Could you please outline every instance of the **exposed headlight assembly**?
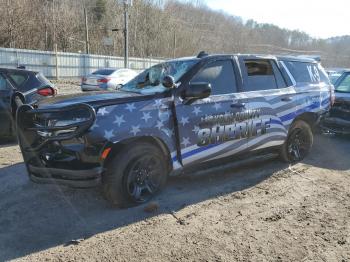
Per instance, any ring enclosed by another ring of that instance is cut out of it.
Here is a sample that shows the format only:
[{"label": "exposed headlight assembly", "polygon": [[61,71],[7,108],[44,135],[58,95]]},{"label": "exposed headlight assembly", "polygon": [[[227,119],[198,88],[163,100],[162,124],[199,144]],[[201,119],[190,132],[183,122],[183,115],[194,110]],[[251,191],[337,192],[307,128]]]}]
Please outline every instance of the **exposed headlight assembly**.
[{"label": "exposed headlight assembly", "polygon": [[36,109],[25,112],[28,114],[34,114],[33,118],[34,126],[27,129],[31,131],[35,131],[38,135],[46,140],[65,140],[70,139],[76,137],[80,135],[86,130],[91,127],[95,120],[96,116],[95,110],[91,106],[84,104],[80,104],[76,105],[70,106],[64,108],[52,109]]}]

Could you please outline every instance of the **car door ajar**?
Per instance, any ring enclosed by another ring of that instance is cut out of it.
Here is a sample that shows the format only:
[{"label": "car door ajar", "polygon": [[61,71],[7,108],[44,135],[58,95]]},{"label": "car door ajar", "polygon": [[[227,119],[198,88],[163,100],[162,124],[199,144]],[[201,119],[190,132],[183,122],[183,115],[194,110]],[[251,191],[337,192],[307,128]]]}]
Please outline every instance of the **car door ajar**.
[{"label": "car door ajar", "polygon": [[246,106],[249,111],[248,132],[249,137],[247,150],[250,151],[269,147],[282,145],[286,138],[288,132],[284,121],[284,116],[289,114],[290,110],[294,111],[293,101],[295,92],[294,87],[288,87],[279,69],[277,62],[273,59],[249,58],[240,58],[240,62],[243,78],[242,96],[246,97]]},{"label": "car door ajar", "polygon": [[212,90],[210,97],[198,100],[189,105],[185,103],[180,97],[176,98],[176,112],[178,123],[178,129],[181,151],[181,157],[180,161],[185,166],[220,158],[245,150],[247,141],[245,137],[241,134],[241,124],[236,114],[241,114],[245,109],[239,105],[239,100],[237,96],[237,83],[233,59],[222,59],[208,62],[194,75],[185,88],[191,88],[191,85],[198,83],[210,83]]},{"label": "car door ajar", "polygon": [[10,135],[9,133],[11,129],[12,124],[11,103],[11,99],[13,92],[12,86],[11,85],[5,77],[5,76],[0,73],[0,123],[1,121],[0,128],[0,135]]}]

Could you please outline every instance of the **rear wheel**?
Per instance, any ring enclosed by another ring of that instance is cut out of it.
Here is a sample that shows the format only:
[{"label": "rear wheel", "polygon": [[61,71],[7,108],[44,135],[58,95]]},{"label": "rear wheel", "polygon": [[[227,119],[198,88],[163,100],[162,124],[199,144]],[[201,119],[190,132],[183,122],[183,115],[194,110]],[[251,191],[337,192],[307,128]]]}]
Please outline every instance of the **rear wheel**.
[{"label": "rear wheel", "polygon": [[147,202],[163,188],[166,182],[168,173],[168,165],[163,153],[159,148],[151,144],[145,143],[132,145],[112,159],[103,177],[103,189],[105,197],[113,204],[124,207],[140,204]]},{"label": "rear wheel", "polygon": [[310,151],[312,147],[313,143],[313,136],[311,128],[306,122],[301,120],[297,120],[296,122],[292,124],[287,139],[283,145],[281,149],[281,153],[280,154],[283,161],[290,163],[295,163],[300,161],[304,159]]}]

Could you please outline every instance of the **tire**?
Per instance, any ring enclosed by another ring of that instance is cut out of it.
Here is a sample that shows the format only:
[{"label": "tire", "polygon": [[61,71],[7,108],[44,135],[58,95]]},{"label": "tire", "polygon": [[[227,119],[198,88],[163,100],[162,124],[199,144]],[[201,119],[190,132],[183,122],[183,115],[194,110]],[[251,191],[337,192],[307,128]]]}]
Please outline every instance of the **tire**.
[{"label": "tire", "polygon": [[103,191],[105,198],[115,206],[126,207],[135,206],[147,202],[165,186],[168,174],[169,166],[163,153],[159,148],[149,143],[138,143],[136,144],[131,144],[120,153],[113,157],[107,166],[105,172],[102,177]]},{"label": "tire", "polygon": [[293,123],[290,129],[286,140],[281,149],[280,156],[283,161],[289,163],[294,163],[302,161],[306,157],[310,151],[312,147],[313,143],[313,135],[311,127],[304,121],[298,120]]}]

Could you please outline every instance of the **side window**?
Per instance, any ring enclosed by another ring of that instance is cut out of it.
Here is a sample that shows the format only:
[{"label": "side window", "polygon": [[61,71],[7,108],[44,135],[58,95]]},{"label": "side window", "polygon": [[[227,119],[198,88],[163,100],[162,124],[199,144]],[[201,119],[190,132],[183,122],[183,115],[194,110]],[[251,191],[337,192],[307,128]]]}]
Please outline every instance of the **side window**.
[{"label": "side window", "polygon": [[[276,79],[274,73],[273,61],[269,60],[257,59],[259,60],[253,60],[249,59],[244,61],[245,68],[247,73],[244,80],[244,91],[256,91],[274,89],[278,88]],[[275,66],[277,71],[279,69]],[[278,79],[281,81],[284,79]],[[282,78],[282,76],[279,77]]]},{"label": "side window", "polygon": [[282,74],[280,70],[276,64],[275,62],[272,62],[273,69],[274,73],[278,88],[286,88],[287,86],[287,85],[284,78],[283,78]]},{"label": "side window", "polygon": [[285,61],[285,64],[290,72],[297,83],[317,83],[321,82],[321,78],[320,71],[319,71],[317,63],[300,62],[296,61]]},{"label": "side window", "polygon": [[232,62],[229,60],[223,60],[221,61],[217,61],[210,63],[203,68],[199,73],[197,73],[191,81],[192,83],[199,82],[207,82],[211,84],[212,88],[212,95],[228,94],[237,92],[237,87],[235,75]]},{"label": "side window", "polygon": [[0,74],[0,91],[9,90],[10,88],[10,87],[6,79],[3,75]]},{"label": "side window", "polygon": [[345,77],[336,88],[336,91],[341,92],[343,92],[350,93],[350,74],[347,74]]},{"label": "side window", "polygon": [[27,76],[23,74],[12,72],[13,73],[8,73],[8,75],[13,81],[17,86],[21,86],[27,79]]}]

